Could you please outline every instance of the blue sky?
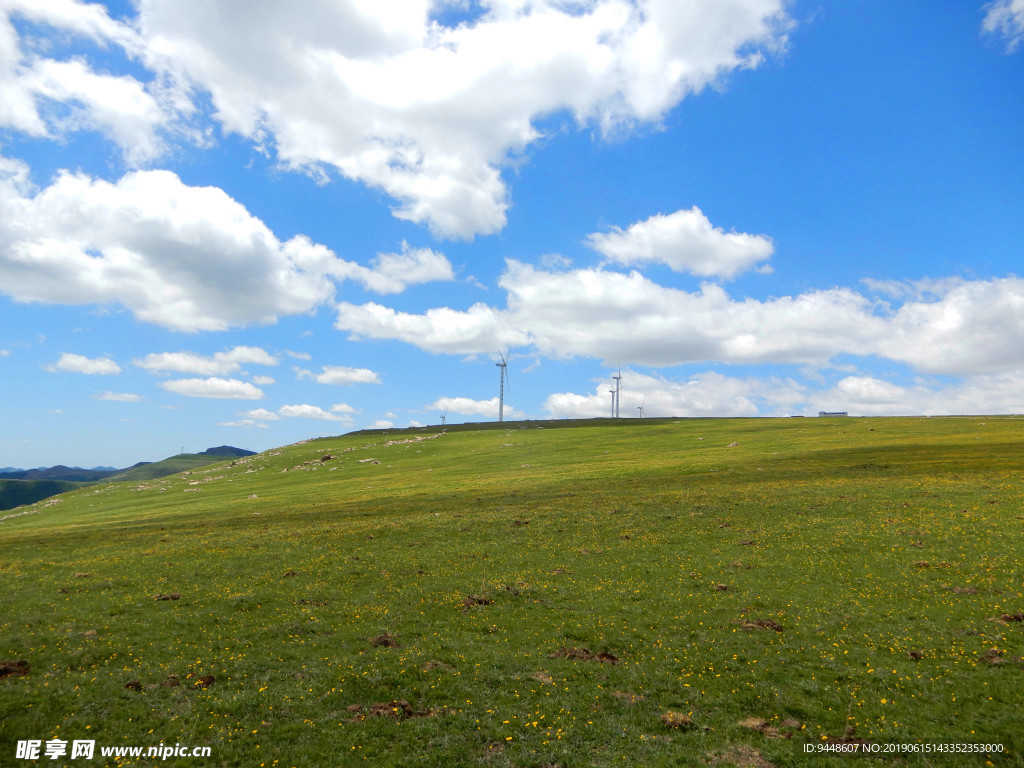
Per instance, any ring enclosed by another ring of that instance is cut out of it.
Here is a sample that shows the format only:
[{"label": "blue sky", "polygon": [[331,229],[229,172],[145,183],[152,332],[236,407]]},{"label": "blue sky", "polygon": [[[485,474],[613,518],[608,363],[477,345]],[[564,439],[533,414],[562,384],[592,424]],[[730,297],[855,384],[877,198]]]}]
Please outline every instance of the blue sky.
[{"label": "blue sky", "polygon": [[490,0],[323,0],[254,6],[204,0],[111,2],[0,0],[0,466],[124,465],[227,443],[256,450],[352,429],[497,419],[498,351],[510,351],[506,419],[607,416],[614,370],[622,368],[621,417],[654,416],[776,416],[842,409],[856,415],[1024,413],[1024,49],[1024,0],[966,3],[745,0]]}]

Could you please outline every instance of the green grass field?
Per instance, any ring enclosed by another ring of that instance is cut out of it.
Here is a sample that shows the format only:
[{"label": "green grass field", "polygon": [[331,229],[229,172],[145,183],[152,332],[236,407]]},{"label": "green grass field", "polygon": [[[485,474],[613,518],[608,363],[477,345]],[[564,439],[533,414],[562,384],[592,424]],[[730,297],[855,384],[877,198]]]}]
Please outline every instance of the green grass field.
[{"label": "green grass field", "polygon": [[[0,677],[0,765],[32,765],[14,757],[18,740],[95,739],[96,759],[39,762],[65,765],[326,766],[843,766],[849,758],[803,752],[820,744],[961,743],[1002,745],[1003,753],[880,755],[873,765],[1023,766],[1024,737],[1024,419],[1003,416],[924,419],[644,420],[567,424],[540,422],[489,429],[395,431],[312,441],[158,480],[97,485],[22,509],[0,522],[0,663],[26,660],[29,673]],[[161,744],[211,747],[208,758],[100,758],[99,747]]]}]

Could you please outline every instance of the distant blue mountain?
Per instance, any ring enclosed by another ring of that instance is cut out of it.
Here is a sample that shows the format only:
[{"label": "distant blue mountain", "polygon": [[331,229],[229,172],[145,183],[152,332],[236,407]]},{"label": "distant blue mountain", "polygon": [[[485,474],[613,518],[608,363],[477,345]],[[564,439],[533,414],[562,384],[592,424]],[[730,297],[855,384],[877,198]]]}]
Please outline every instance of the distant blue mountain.
[{"label": "distant blue mountain", "polygon": [[[83,482],[97,482],[126,470],[103,466],[88,469],[59,465],[52,467],[40,467],[27,470],[10,467],[0,468],[0,480],[53,480]],[[197,455],[221,458],[238,458],[254,455],[254,452],[225,445],[211,448]],[[143,465],[150,462],[140,462],[129,469]]]}]

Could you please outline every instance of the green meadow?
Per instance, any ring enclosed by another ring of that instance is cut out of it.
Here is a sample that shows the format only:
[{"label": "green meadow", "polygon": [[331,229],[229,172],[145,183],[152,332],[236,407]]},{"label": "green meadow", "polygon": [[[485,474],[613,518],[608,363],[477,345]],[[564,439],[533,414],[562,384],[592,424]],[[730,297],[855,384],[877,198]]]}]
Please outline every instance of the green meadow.
[{"label": "green meadow", "polygon": [[[845,765],[851,758],[889,765],[1022,766],[1024,762],[1024,418],[960,418],[642,420],[520,423],[365,433],[315,440],[158,479],[96,485],[0,514],[0,663],[28,662],[0,678],[0,765],[349,766],[758,766]],[[16,743],[27,739],[95,740],[95,759],[18,761]],[[210,758],[101,758],[100,746],[160,745],[210,746]],[[938,744],[999,745],[981,752],[879,752],[870,759],[804,751],[822,746],[922,750]]]}]

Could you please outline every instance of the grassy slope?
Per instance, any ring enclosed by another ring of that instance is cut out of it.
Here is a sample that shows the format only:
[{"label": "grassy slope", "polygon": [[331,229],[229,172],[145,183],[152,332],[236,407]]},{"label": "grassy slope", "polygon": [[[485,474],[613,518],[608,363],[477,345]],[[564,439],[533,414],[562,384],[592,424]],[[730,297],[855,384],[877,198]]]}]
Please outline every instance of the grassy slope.
[{"label": "grassy slope", "polygon": [[129,469],[110,477],[108,481],[144,481],[192,470],[215,463],[221,462],[225,458],[199,454],[179,454],[157,462],[153,462]]},{"label": "grassy slope", "polygon": [[57,480],[6,480],[0,479],[0,512],[20,506],[30,504],[52,496],[79,488],[83,484],[78,482]]},{"label": "grassy slope", "polygon": [[[643,421],[569,429],[455,431],[420,443],[384,444],[409,434],[357,435],[302,444],[160,480],[94,486],[0,523],[0,661],[25,658],[34,666],[29,676],[0,678],[0,763],[13,756],[16,739],[95,738],[101,745],[210,744],[216,765],[513,765],[808,765],[836,758],[807,759],[797,748],[852,727],[866,739],[997,741],[1013,752],[995,764],[1021,766],[1022,701],[1024,625],[987,620],[1022,611],[1024,420],[1005,418]],[[359,720],[347,707],[399,699],[434,718]],[[791,741],[769,738],[738,723],[751,717],[804,723]],[[563,646],[611,652],[619,665],[549,657]],[[985,765],[984,756],[909,758],[909,765]],[[691,716],[696,728],[670,731],[659,719],[668,710]],[[384,632],[397,639],[397,648],[370,644]],[[778,622],[783,631],[744,626],[760,620]],[[486,595],[491,604],[465,607],[468,595]],[[204,690],[189,684],[211,673],[217,682]],[[160,687],[169,674],[181,676],[183,687]],[[992,647],[1006,663],[983,660]],[[181,600],[153,601],[173,591]]]}]

